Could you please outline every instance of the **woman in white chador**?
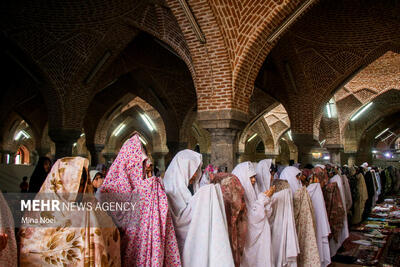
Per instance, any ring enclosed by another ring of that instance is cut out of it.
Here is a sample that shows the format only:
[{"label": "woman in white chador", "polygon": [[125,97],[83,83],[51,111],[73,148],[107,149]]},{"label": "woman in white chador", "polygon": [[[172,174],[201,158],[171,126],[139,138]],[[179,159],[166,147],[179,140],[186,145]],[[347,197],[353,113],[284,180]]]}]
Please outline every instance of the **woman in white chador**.
[{"label": "woman in white chador", "polygon": [[316,224],[316,235],[321,265],[321,267],[327,267],[331,262],[329,242],[329,235],[331,232],[328,218],[324,199],[323,194],[320,183],[318,182],[316,183],[312,183],[306,188],[309,194],[314,208]]},{"label": "woman in white chador", "polygon": [[202,158],[201,154],[195,152],[190,150],[183,150],[176,154],[165,173],[164,179],[164,183],[174,224],[181,255],[181,259],[183,266],[192,267],[214,267],[225,266],[229,267],[234,266],[232,254],[230,246],[225,212],[221,189],[219,185],[210,184],[202,186],[193,197],[187,186],[195,184],[200,177],[201,172]]},{"label": "woman in white chador", "polygon": [[274,266],[279,267],[297,267],[297,257],[300,252],[293,210],[293,196],[290,188],[287,188],[275,193],[272,198],[272,215],[270,219],[271,225],[271,241]]},{"label": "woman in white chador", "polygon": [[285,168],[280,175],[280,179],[285,180],[287,180],[289,184],[293,194],[294,195],[296,191],[302,187],[302,184],[300,180],[301,171],[297,168],[293,166],[289,166]]},{"label": "woman in white chador", "polygon": [[272,162],[272,159],[265,159],[260,161],[257,165],[255,169],[256,171],[256,178],[258,187],[261,192],[263,192],[269,189],[270,188],[271,180],[271,174],[270,170]]},{"label": "woman in white chador", "polygon": [[271,234],[270,225],[268,219],[272,213],[271,206],[271,197],[274,192],[274,188],[269,189],[268,191],[259,193],[255,178],[256,174],[252,162],[243,162],[235,167],[232,173],[238,177],[245,191],[245,200],[248,212],[248,230],[247,237],[241,264],[242,267],[266,267],[273,266],[273,260],[271,250]]}]

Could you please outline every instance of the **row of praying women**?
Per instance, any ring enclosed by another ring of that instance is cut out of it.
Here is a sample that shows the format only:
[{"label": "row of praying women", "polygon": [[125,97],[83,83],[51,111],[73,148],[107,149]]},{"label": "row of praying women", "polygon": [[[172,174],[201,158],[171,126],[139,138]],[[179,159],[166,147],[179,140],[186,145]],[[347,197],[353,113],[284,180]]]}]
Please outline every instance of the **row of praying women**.
[{"label": "row of praying women", "polygon": [[[209,164],[202,173],[202,155],[190,150],[184,150],[177,153],[169,165],[163,179],[153,176],[151,161],[141,143],[137,134],[125,142],[102,184],[97,180],[88,179],[88,160],[80,157],[62,158],[54,164],[40,188],[39,193],[52,193],[52,198],[65,202],[106,202],[113,198],[128,200],[137,204],[134,209],[127,212],[116,211],[76,213],[72,212],[46,213],[48,217],[58,217],[55,227],[31,227],[24,225],[19,232],[19,266],[188,266],[192,267],[219,266],[260,266],[327,266],[349,234],[348,229],[347,214],[351,213],[352,217],[361,217],[364,211],[355,212],[355,207],[364,205],[371,195],[372,204],[386,191],[386,186],[375,172],[371,184],[375,194],[369,195],[366,183],[353,168],[344,169],[343,176],[338,168],[328,165],[306,166],[302,170],[293,166],[278,169],[269,158],[256,163],[246,162],[238,164],[231,173],[222,173]],[[13,223],[5,219],[13,219],[4,199],[0,198],[1,209],[0,240],[0,266],[17,266],[17,248],[12,227],[2,227]],[[390,190],[396,190],[396,179],[390,178]],[[365,186],[354,194],[353,184]],[[357,176],[354,184],[351,174]],[[85,193],[85,197],[78,197],[79,193]],[[94,187],[99,187],[94,196]]]}]

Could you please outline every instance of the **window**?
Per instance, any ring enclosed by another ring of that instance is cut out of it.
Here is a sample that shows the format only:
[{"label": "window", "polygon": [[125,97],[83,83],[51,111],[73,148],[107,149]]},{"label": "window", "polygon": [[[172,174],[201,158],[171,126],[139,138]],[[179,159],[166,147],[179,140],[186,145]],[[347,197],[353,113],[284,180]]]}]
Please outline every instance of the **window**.
[{"label": "window", "polygon": [[335,118],[337,117],[337,113],[336,106],[335,102],[333,98],[332,97],[326,105],[326,108],[325,113],[328,118]]}]

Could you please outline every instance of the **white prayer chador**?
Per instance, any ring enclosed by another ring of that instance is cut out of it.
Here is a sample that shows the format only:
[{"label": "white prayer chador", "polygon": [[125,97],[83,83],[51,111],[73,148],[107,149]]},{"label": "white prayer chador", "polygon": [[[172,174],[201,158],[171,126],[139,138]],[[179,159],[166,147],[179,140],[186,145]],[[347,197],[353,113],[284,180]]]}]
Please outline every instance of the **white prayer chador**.
[{"label": "white prayer chador", "polygon": [[[345,208],[345,213],[343,221],[344,222],[342,230],[338,239],[338,242],[335,242],[334,238],[331,238],[329,242],[330,244],[330,252],[332,258],[335,254],[336,256],[337,251],[342,245],[345,240],[349,237],[349,233],[347,217],[347,212]],[[343,207],[346,207],[345,198],[345,190],[341,177],[337,174],[329,180],[329,184],[330,183],[336,182],[338,186],[343,204]]]},{"label": "white prayer chador", "polygon": [[245,200],[247,208],[248,224],[247,238],[241,262],[241,267],[273,267],[271,241],[271,234],[270,225],[268,219],[271,215],[272,212],[271,207],[271,199],[263,193],[258,193],[257,182],[254,186],[251,184],[250,177],[257,175],[251,162],[243,162],[236,166],[232,172],[236,176],[238,177],[245,191]]},{"label": "white prayer chador", "polygon": [[300,180],[296,178],[296,174],[297,175],[302,172],[297,168],[292,166],[287,166],[282,172],[280,176],[280,179],[285,180],[287,180],[289,184],[293,194],[293,196],[295,192],[302,187],[302,184]]},{"label": "white prayer chador", "polygon": [[169,207],[172,215],[180,251],[183,266],[198,267],[212,266],[214,267],[225,266],[229,267],[234,266],[229,240],[224,204],[222,197],[222,192],[219,185],[212,184],[201,187],[193,197],[188,188],[190,178],[198,171],[202,163],[202,155],[190,150],[184,150],[177,153],[171,162],[166,172],[163,180],[169,203]]},{"label": "white prayer chador", "polygon": [[293,267],[297,266],[297,256],[300,252],[296,229],[293,210],[292,193],[290,189],[285,189],[275,193],[272,197],[272,215],[270,219],[271,225],[271,240],[274,266],[279,267]]},{"label": "white prayer chador", "polygon": [[270,166],[271,168],[272,159],[264,159],[259,162],[256,168],[256,176],[258,187],[261,192],[264,192],[270,188],[271,179]]},{"label": "white prayer chador", "polygon": [[321,187],[319,183],[311,183],[307,188],[313,205],[316,222],[316,234],[317,242],[321,264],[321,267],[327,267],[331,262],[329,242],[329,235],[331,232],[324,199],[323,194]]}]

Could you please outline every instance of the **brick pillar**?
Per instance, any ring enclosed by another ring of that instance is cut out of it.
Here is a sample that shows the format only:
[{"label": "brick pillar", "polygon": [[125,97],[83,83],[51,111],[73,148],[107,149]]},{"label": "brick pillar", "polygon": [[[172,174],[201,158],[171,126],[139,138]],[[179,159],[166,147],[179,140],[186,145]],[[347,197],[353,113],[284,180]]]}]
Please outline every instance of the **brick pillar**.
[{"label": "brick pillar", "polygon": [[312,154],[312,150],[315,148],[319,148],[320,146],[318,142],[316,136],[315,138],[313,134],[305,134],[293,133],[292,131],[292,134],[293,140],[296,145],[298,149],[298,162],[302,163],[304,165],[310,163],[310,165],[313,161]]},{"label": "brick pillar", "polygon": [[73,145],[79,138],[81,134],[81,130],[65,129],[58,129],[52,130],[53,129],[49,130],[49,136],[53,142],[55,142],[56,147],[55,160],[65,157],[73,156],[72,155],[72,151]]},{"label": "brick pillar", "polygon": [[207,111],[198,113],[198,120],[203,128],[209,131],[211,139],[211,164],[218,166],[222,169],[226,168],[228,172],[232,171],[236,163],[237,141],[236,143],[237,133],[244,128],[247,120],[246,114],[233,110],[223,110],[221,111]]},{"label": "brick pillar", "polygon": [[101,151],[104,149],[105,145],[103,144],[88,144],[87,147],[91,155],[91,166],[92,166],[96,167],[100,162],[101,164],[101,158],[102,156]]}]

